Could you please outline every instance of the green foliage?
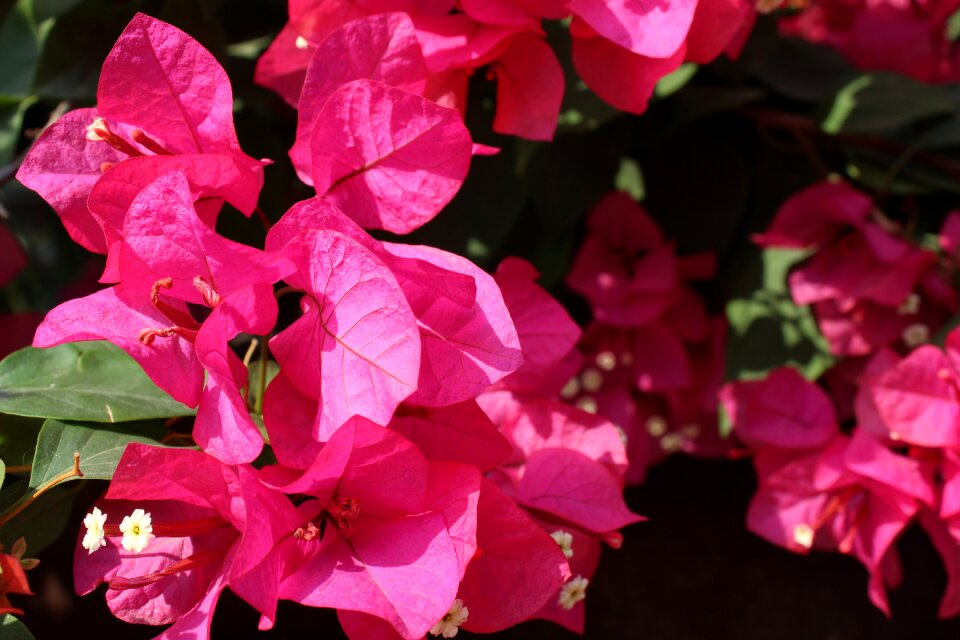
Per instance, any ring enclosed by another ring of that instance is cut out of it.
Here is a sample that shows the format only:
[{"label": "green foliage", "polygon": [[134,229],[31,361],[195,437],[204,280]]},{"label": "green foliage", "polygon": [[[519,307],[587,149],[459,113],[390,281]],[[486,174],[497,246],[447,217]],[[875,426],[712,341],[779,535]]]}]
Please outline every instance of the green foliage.
[{"label": "green foliage", "polygon": [[10,614],[5,614],[0,624],[0,636],[5,640],[34,640],[34,636],[29,631],[17,618]]},{"label": "green foliage", "polygon": [[116,346],[103,342],[88,342],[62,345],[48,349],[26,348],[12,354],[0,362],[0,411],[14,415],[99,422],[116,422],[191,415],[193,410],[174,400],[152,382],[132,358]]},{"label": "green foliage", "polygon": [[845,86],[835,95],[831,109],[822,124],[824,131],[834,134],[842,132],[853,133],[874,133],[898,128],[922,120],[951,114],[956,111],[956,106],[947,92],[940,88],[922,84],[900,75],[875,73],[860,76]]},{"label": "green foliage", "polygon": [[804,252],[792,250],[766,250],[751,263],[743,275],[743,293],[728,302],[726,312],[730,327],[727,349],[727,377],[731,379],[749,379],[762,378],[775,367],[792,364],[810,379],[815,379],[833,363],[826,344],[819,332],[809,307],[798,306],[793,303],[786,286],[786,276],[791,267],[806,257]]}]

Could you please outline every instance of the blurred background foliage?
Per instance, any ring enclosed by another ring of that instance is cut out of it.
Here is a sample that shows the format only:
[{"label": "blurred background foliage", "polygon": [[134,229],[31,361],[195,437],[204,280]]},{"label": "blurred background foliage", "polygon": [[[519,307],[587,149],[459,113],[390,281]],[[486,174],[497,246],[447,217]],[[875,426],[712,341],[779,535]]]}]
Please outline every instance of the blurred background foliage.
[{"label": "blurred background foliage", "polygon": [[[490,270],[506,255],[523,255],[542,273],[542,281],[582,323],[589,319],[586,304],[562,286],[580,239],[584,216],[603,193],[619,188],[641,202],[683,253],[711,250],[718,256],[719,278],[698,287],[713,311],[729,318],[728,377],[755,377],[787,361],[813,377],[832,363],[808,311],[793,304],[783,282],[787,269],[803,255],[791,252],[760,252],[748,238],[765,227],[784,198],[828,174],[842,175],[873,193],[884,213],[922,232],[936,230],[946,213],[960,204],[960,87],[923,85],[899,75],[857,72],[832,50],[778,37],[773,19],[761,17],[741,57],[701,67],[688,64],[661,81],[647,114],[626,116],[601,102],[575,77],[564,25],[552,25],[547,33],[567,72],[566,94],[556,139],[547,145],[492,133],[495,86],[480,72],[471,81],[467,123],[477,142],[501,147],[498,156],[476,158],[462,191],[439,217],[402,241],[434,245],[465,255]],[[960,632],[956,625],[932,623],[945,576],[924,538],[907,535],[906,565],[926,573],[908,573],[905,587],[894,595],[894,623],[887,623],[862,595],[866,575],[852,559],[836,556],[797,558],[744,532],[743,514],[754,483],[748,464],[673,459],[653,471],[646,486],[627,492],[631,508],[652,518],[651,523],[627,529],[624,550],[607,553],[589,599],[587,637],[699,638],[931,638]],[[0,296],[0,311],[44,311],[63,299],[93,290],[102,262],[73,244],[46,203],[12,179],[25,152],[46,125],[66,110],[95,104],[99,66],[133,13],[143,11],[180,27],[205,45],[225,66],[233,82],[238,136],[246,153],[276,161],[268,168],[260,205],[273,220],[312,192],[296,178],[286,153],[294,138],[296,114],[276,96],[252,83],[255,61],[286,21],[283,0],[0,0],[0,212],[28,252],[29,266]],[[40,598],[19,598],[37,638],[58,637],[71,624],[114,637],[151,637],[154,631],[113,620],[98,597],[75,599],[69,577],[73,527],[45,553],[41,553],[103,488],[96,482],[60,486],[31,509],[47,534],[28,550],[44,562],[30,577]],[[40,421],[0,415],[0,456],[8,466],[32,461]],[[339,634],[332,613],[285,606],[280,613],[281,628],[261,637],[290,637],[293,629]],[[214,623],[215,637],[246,637],[256,616],[232,597],[224,597]],[[241,216],[221,215],[221,232],[254,245],[263,243],[260,225]],[[557,627],[531,622],[503,637],[567,637]],[[0,500],[9,500],[25,488],[7,483]],[[0,531],[0,541],[9,544],[14,533],[12,523]]]}]

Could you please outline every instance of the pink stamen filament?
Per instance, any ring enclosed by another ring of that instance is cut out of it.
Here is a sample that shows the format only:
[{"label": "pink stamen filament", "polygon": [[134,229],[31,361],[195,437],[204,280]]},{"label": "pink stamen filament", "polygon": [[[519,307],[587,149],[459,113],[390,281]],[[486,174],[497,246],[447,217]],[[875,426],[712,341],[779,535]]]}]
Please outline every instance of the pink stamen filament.
[{"label": "pink stamen filament", "polygon": [[195,554],[176,562],[161,570],[138,577],[130,578],[116,577],[108,581],[108,589],[121,590],[141,588],[157,582],[163,578],[208,564],[223,557],[223,550],[215,549]]},{"label": "pink stamen filament", "polygon": [[[832,497],[818,517],[810,527],[815,533],[835,516],[847,510],[850,500],[862,492],[862,488],[855,486],[850,486]],[[840,552],[849,553],[853,540],[856,535],[858,528],[864,517],[863,509],[857,509],[853,522],[839,545]]]},{"label": "pink stamen filament", "polygon": [[88,127],[87,139],[93,141],[101,141],[106,143],[114,149],[131,157],[139,157],[145,155],[120,136],[113,132],[105,120],[99,117],[93,124]]},{"label": "pink stamen filament", "polygon": [[191,342],[195,341],[198,334],[198,330],[187,329],[179,326],[172,326],[160,329],[143,329],[138,336],[139,342],[145,345],[151,345],[157,337],[165,338],[177,335]]},{"label": "pink stamen filament", "polygon": [[157,155],[174,155],[170,151],[165,148],[155,140],[147,135],[142,129],[137,128],[131,131],[131,136],[132,140]]},{"label": "pink stamen filament", "polygon": [[[209,517],[170,523],[152,523],[152,531],[155,537],[189,537],[204,534],[230,525],[220,517]],[[104,536],[119,536],[123,535],[118,525],[108,524],[103,526]]]},{"label": "pink stamen filament", "polygon": [[202,295],[204,302],[208,307],[213,308],[217,307],[221,301],[221,297],[220,296],[211,283],[201,276],[194,276],[193,283],[194,288]]}]

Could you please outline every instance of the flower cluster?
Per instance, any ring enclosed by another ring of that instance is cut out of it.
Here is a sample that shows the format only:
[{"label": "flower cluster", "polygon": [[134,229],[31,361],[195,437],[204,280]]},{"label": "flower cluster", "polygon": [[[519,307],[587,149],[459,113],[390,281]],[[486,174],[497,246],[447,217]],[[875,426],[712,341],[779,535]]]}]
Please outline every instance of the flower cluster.
[{"label": "flower cluster", "polygon": [[716,394],[724,378],[726,324],[722,317],[710,317],[701,298],[688,283],[713,277],[714,263],[712,254],[679,255],[646,212],[625,193],[615,192],[602,199],[588,215],[586,237],[567,276],[567,285],[588,300],[594,317],[579,345],[585,361],[562,393],[580,408],[603,415],[624,429],[630,462],[628,483],[641,483],[648,467],[669,453],[680,451],[702,455],[723,455],[727,448],[716,426]]},{"label": "flower cluster", "polygon": [[957,9],[957,4],[951,0],[923,0],[906,3],[887,0],[813,0],[803,12],[780,20],[781,33],[832,47],[844,55],[853,65],[864,70],[897,72],[930,84],[960,81],[960,56],[949,34],[948,21]]},{"label": "flower cluster", "polygon": [[[18,176],[54,206],[74,240],[108,256],[103,281],[114,286],[54,308],[36,331],[35,346],[105,338],[127,351],[160,388],[197,411],[191,435],[201,450],[128,445],[106,493],[85,518],[75,555],[75,587],[82,594],[106,582],[108,607],[121,619],[142,624],[174,624],[161,637],[207,637],[217,597],[226,586],[260,612],[262,630],[273,626],[278,599],[336,609],[349,637],[454,637],[458,628],[492,632],[536,616],[583,628],[583,598],[602,543],[620,546],[619,528],[639,520],[622,501],[625,447],[613,425],[554,401],[557,363],[569,360],[580,329],[535,281],[536,273],[524,261],[507,261],[493,278],[464,258],[440,250],[376,240],[362,227],[409,231],[436,214],[462,182],[473,148],[459,114],[408,90],[423,78],[408,16],[383,14],[349,23],[328,37],[379,43],[345,49],[360,56],[384,51],[381,73],[361,74],[327,60],[312,66],[303,96],[296,151],[319,196],[295,205],[270,227],[262,250],[220,236],[215,224],[223,202],[252,214],[267,165],[242,153],[233,130],[231,88],[223,70],[200,45],[170,25],[139,14],[129,25],[105,62],[96,108],[69,112],[40,136]],[[264,337],[280,368],[268,387],[251,389],[248,368],[230,343],[243,334]],[[298,294],[300,312],[282,319],[277,298]],[[276,464],[252,466],[263,451],[267,436]],[[552,431],[531,433],[527,421],[544,419]],[[522,388],[524,399],[496,399]]]},{"label": "flower cluster", "polygon": [[949,214],[937,239],[938,250],[920,247],[903,229],[879,211],[868,197],[843,182],[826,182],[809,187],[786,201],[768,230],[754,239],[763,246],[809,250],[809,257],[794,267],[787,280],[795,303],[810,304],[832,354],[844,358],[824,378],[828,392],[790,367],[776,368],[763,380],[732,382],[720,390],[721,403],[732,424],[734,438],[752,454],[759,485],[748,512],[748,529],[774,543],[800,554],[816,549],[854,555],[869,571],[868,595],[875,605],[889,615],[886,589],[900,583],[902,571],[894,542],[911,523],[918,521],[943,557],[951,582],[940,605],[941,618],[960,614],[957,589],[960,531],[956,526],[955,482],[960,408],[960,329],[949,333],[944,350],[927,343],[957,306],[952,281],[956,274],[956,213]]},{"label": "flower cluster", "polygon": [[819,328],[834,356],[868,356],[881,347],[912,348],[927,341],[957,308],[956,294],[951,279],[956,269],[955,245],[960,214],[949,215],[938,239],[939,252],[920,246],[898,225],[876,208],[868,196],[844,182],[823,182],[799,192],[783,204],[767,231],[753,238],[760,246],[809,250],[811,256],[791,271],[788,281],[793,301],[799,305],[811,305]]},{"label": "flower cluster", "polygon": [[[258,63],[257,82],[276,91],[305,118],[304,111],[318,110],[317,91],[322,92],[331,60],[337,60],[337,72],[361,70],[374,78],[403,78],[404,86],[444,105],[465,110],[469,77],[482,66],[497,83],[497,107],[493,130],[536,140],[552,139],[564,92],[564,75],[559,61],[544,37],[541,22],[563,20],[572,41],[573,64],[585,83],[604,100],[620,110],[643,113],[657,82],[685,62],[707,63],[726,51],[736,56],[750,30],[756,9],[748,0],[686,0],[650,7],[629,2],[601,0],[522,0],[411,2],[376,1],[359,4],[337,0],[310,2],[289,0],[289,22]],[[391,31],[376,43],[360,35],[356,21],[371,16]]]}]

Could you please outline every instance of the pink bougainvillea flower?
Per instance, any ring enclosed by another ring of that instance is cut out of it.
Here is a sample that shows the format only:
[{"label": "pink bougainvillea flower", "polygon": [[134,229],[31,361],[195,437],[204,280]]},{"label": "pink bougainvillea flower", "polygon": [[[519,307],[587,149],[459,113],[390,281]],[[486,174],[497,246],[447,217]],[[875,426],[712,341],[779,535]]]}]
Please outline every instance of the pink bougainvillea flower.
[{"label": "pink bougainvillea flower", "polygon": [[438,105],[418,95],[371,80],[355,80],[340,87],[328,97],[316,119],[310,146],[313,184],[319,194],[344,210],[363,227],[384,229],[398,233],[408,233],[432,219],[454,196],[466,176],[473,150],[471,138],[458,112]]},{"label": "pink bougainvillea flower", "polygon": [[865,70],[892,71],[911,76],[921,81],[933,83],[954,82],[960,77],[957,55],[947,34],[947,20],[956,8],[955,3],[933,0],[907,4],[889,1],[879,2],[831,0],[814,0],[809,8],[793,16],[786,17],[780,21],[781,33],[801,37],[812,42],[825,44],[838,50],[854,65]]},{"label": "pink bougainvillea flower", "polygon": [[922,345],[911,352],[908,356],[866,379],[865,384],[869,390],[870,409],[877,422],[885,427],[890,438],[925,447],[957,447],[960,443],[960,377],[957,367],[960,352],[956,348],[960,333],[954,329],[945,352],[931,345]]},{"label": "pink bougainvillea flower", "polygon": [[797,552],[805,552],[812,548],[833,549],[855,555],[870,572],[868,591],[871,601],[889,615],[885,589],[885,578],[893,543],[923,505],[932,505],[935,500],[930,472],[920,462],[893,453],[866,432],[857,429],[852,438],[837,435],[823,450],[770,467],[757,466],[760,487],[751,504],[748,514],[748,529],[776,544]]},{"label": "pink bougainvillea flower", "polygon": [[532,140],[552,140],[556,128],[564,92],[564,79],[563,70],[552,49],[541,37],[532,33],[522,33],[510,38],[508,48],[491,64],[491,70],[497,82],[497,102],[493,129],[499,133],[515,135]]},{"label": "pink bougainvillea flower", "polygon": [[[241,153],[233,125],[233,97],[228,77],[215,58],[193,39],[171,25],[139,13],[128,25],[104,62],[98,88],[96,109],[80,109],[67,113],[41,135],[16,174],[21,182],[41,194],[59,214],[72,238],[83,246],[98,253],[106,253],[108,239],[88,209],[86,199],[106,168],[118,163],[151,155],[169,158],[178,154],[211,154],[228,157],[243,168],[242,180],[235,181],[231,187],[246,194],[259,192],[262,181],[262,163]],[[247,195],[230,197],[249,216],[256,204]],[[143,166],[154,172],[163,171],[165,162],[155,161]],[[141,187],[151,180],[143,179]]]},{"label": "pink bougainvillea flower", "polygon": [[567,277],[567,286],[589,299],[595,319],[616,326],[639,326],[657,318],[676,299],[678,279],[673,247],[664,243],[661,233],[643,209],[626,194],[618,192],[607,196],[598,203],[591,212],[588,219],[589,234],[581,246]]},{"label": "pink bougainvillea flower", "polygon": [[518,332],[524,361],[521,367],[498,383],[500,387],[518,391],[540,392],[549,395],[555,395],[572,374],[565,358],[573,349],[582,332],[564,308],[535,282],[539,275],[530,263],[518,258],[506,258],[498,267],[494,277],[500,289]]},{"label": "pink bougainvillea flower", "polygon": [[697,0],[683,0],[666,4],[650,5],[622,0],[603,2],[599,0],[571,0],[569,7],[572,12],[608,41],[635,54],[656,58],[667,58],[674,54],[684,43],[697,7]]},{"label": "pink bougainvillea flower", "polygon": [[[246,369],[226,343],[239,333],[265,334],[275,325],[277,308],[271,285],[291,269],[287,260],[222,238],[197,217],[189,184],[183,174],[176,172],[163,175],[148,186],[133,201],[124,221],[124,243],[120,258],[121,285],[61,305],[50,312],[37,331],[34,346],[50,346],[75,340],[108,339],[129,352],[160,387],[189,406],[200,404],[193,438],[207,451],[228,463],[247,462],[258,456],[263,441],[247,410],[238,388],[246,383]],[[201,322],[191,316],[187,303],[211,308],[209,316]],[[204,392],[203,372],[210,374]]]},{"label": "pink bougainvillea flower", "polygon": [[[582,591],[595,569],[601,541],[618,548],[622,541],[619,528],[644,519],[629,511],[622,498],[623,476],[628,466],[622,433],[607,420],[555,401],[503,391],[492,391],[481,395],[478,400],[515,448],[511,459],[487,476],[519,506],[529,511],[567,558],[571,572],[536,612],[529,612],[527,616],[547,618],[575,630],[583,630]],[[472,627],[468,621],[466,629],[490,631],[499,627]],[[486,522],[481,508],[479,527],[483,528]],[[495,561],[480,557],[492,569]]]},{"label": "pink bougainvillea flower", "polygon": [[306,605],[362,612],[386,620],[401,636],[410,640],[422,637],[447,612],[456,597],[457,587],[476,548],[476,520],[481,478],[478,472],[468,465],[426,461],[413,444],[394,432],[360,420],[339,430],[324,448],[346,448],[348,457],[340,470],[335,464],[332,473],[316,463],[294,482],[297,492],[317,497],[309,508],[313,514],[302,531],[279,548],[286,567],[280,587],[280,596]]},{"label": "pink bougainvillea flower", "polygon": [[785,201],[766,233],[754,236],[754,240],[765,247],[800,248],[813,250],[812,256],[794,268],[788,278],[791,294],[797,304],[812,304],[817,322],[833,353],[846,356],[868,355],[884,345],[902,345],[911,348],[927,340],[957,306],[956,294],[950,285],[950,276],[940,264],[936,254],[905,239],[898,226],[877,210],[867,196],[844,182],[825,182],[807,188]]},{"label": "pink bougainvillea flower", "polygon": [[470,615],[462,628],[475,633],[490,633],[515,625],[537,613],[571,576],[567,560],[558,544],[522,509],[491,482],[483,478],[477,509],[477,551],[469,565],[459,588],[458,596],[469,609]]},{"label": "pink bougainvillea flower", "polygon": [[289,153],[299,176],[306,184],[313,185],[311,147],[312,134],[327,99],[342,85],[353,80],[366,78],[417,94],[422,94],[426,84],[427,72],[412,23],[405,13],[384,13],[351,21],[335,30],[321,42],[308,68],[299,100],[296,141]]},{"label": "pink bougainvillea flower", "polygon": [[[88,528],[78,536],[74,565],[74,581],[77,592],[84,595],[105,582],[107,604],[116,617],[132,623],[159,625],[174,623],[159,638],[208,638],[214,607],[221,591],[228,586],[262,613],[261,627],[269,627],[275,614],[279,566],[269,553],[282,539],[291,537],[301,522],[296,510],[285,496],[262,485],[250,467],[230,467],[201,452],[130,444],[124,452],[106,495],[95,505],[102,522],[87,520]],[[124,516],[132,516],[141,530],[123,535]],[[100,544],[90,545],[90,528],[100,528]],[[140,546],[132,545],[127,535],[138,537]]]},{"label": "pink bougainvillea flower", "polygon": [[283,371],[304,395],[322,401],[322,431],[329,434],[354,416],[362,416],[382,425],[387,425],[397,406],[415,390],[420,368],[421,341],[415,317],[390,269],[371,252],[341,233],[328,230],[301,234],[284,248],[297,265],[296,279],[308,295],[302,299],[303,316],[272,339],[269,345]]},{"label": "pink bougainvillea flower", "polygon": [[806,380],[794,369],[787,367],[776,368],[764,380],[735,382],[727,384],[719,394],[720,401],[734,427],[734,432],[740,440],[752,447],[775,447],[789,449],[816,449],[824,446],[839,433],[838,423],[832,403],[824,391],[815,384]]},{"label": "pink bougainvillea flower", "polygon": [[[339,232],[375,255],[392,272],[416,318],[421,344],[420,369],[415,391],[406,402],[423,406],[443,406],[465,401],[518,368],[523,360],[515,327],[494,279],[464,258],[433,248],[375,241],[335,207],[321,199],[315,198],[298,204],[291,208],[271,230],[266,243],[268,251],[283,253],[286,246],[304,232],[312,230],[331,230]],[[303,287],[293,274],[292,286]]]}]

